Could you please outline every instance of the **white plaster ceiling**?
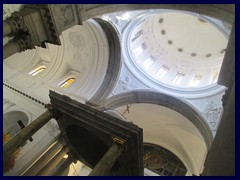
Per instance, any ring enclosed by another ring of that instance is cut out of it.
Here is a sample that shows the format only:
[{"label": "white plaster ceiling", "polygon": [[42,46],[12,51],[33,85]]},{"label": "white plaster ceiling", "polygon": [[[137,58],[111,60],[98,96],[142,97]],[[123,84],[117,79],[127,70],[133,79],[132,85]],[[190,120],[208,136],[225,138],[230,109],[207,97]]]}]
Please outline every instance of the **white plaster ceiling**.
[{"label": "white plaster ceiling", "polygon": [[[130,54],[130,58],[139,69],[146,74],[146,76],[156,82],[164,84],[171,87],[188,88],[196,88],[209,86],[217,81],[213,81],[218,75],[221,66],[228,40],[226,35],[224,34],[216,28],[216,24],[213,25],[209,20],[200,18],[196,15],[175,11],[177,12],[165,12],[144,17],[142,17],[143,21],[138,19],[132,21],[133,26],[130,25],[127,37],[128,50]],[[173,80],[178,72],[184,74],[183,79],[180,83],[174,83]],[[167,73],[162,76],[158,74],[160,70],[163,66],[167,68]],[[192,82],[195,77],[201,81],[199,82]],[[144,51],[141,47],[145,46]],[[136,36],[140,36],[137,39]]]},{"label": "white plaster ceiling", "polygon": [[[184,61],[208,61],[217,58],[223,58],[223,54],[220,54],[221,50],[225,49],[227,44],[227,40],[222,33],[218,30],[211,24],[195,16],[185,13],[172,13],[163,13],[152,18],[152,26],[155,39],[156,43],[162,47],[170,55],[174,55]],[[180,53],[178,50],[178,48],[182,48],[184,52]],[[172,41],[172,45],[167,44],[170,39]],[[163,30],[166,32],[163,36],[161,32]],[[191,53],[196,53],[196,56],[191,56]],[[212,55],[210,57],[206,57],[207,53]],[[160,19],[163,21],[160,23]]]},{"label": "white plaster ceiling", "polygon": [[180,158],[187,168],[190,173],[198,174],[201,173],[207,150],[205,143],[200,133],[194,125],[190,121],[180,114],[170,109],[165,107],[152,104],[146,104],[142,103],[140,104],[131,104],[128,112],[125,106],[115,109],[118,113],[122,114],[128,121],[132,122],[137,125],[141,128],[143,128],[143,138],[144,142],[153,143],[161,146],[166,148],[172,152]]},{"label": "white plaster ceiling", "polygon": [[[177,13],[163,14],[157,16],[146,18],[146,21],[138,27],[146,28],[144,36],[138,40],[134,46],[140,45],[140,41],[147,41],[151,47],[147,54],[143,54],[142,58],[147,58],[151,52],[158,57],[164,57],[161,59],[175,68],[175,73],[179,68],[185,68],[193,75],[200,66],[201,72],[208,72],[203,69],[210,67],[220,68],[222,59],[224,54],[220,54],[218,51],[226,46],[227,41],[212,25],[198,21],[197,17],[186,14]],[[103,79],[106,71],[108,60],[108,47],[106,37],[98,28],[98,31],[92,22],[87,22],[84,27],[74,27],[63,33],[63,46],[59,47],[53,46],[49,47],[50,55],[43,52],[38,55],[42,58],[50,60],[49,69],[41,75],[46,83],[53,84],[49,77],[55,76],[52,80],[57,80],[64,75],[66,68],[74,69],[80,72],[78,80],[64,92],[68,95],[83,96],[87,99],[97,90]],[[160,145],[170,150],[182,160],[191,173],[198,174],[201,172],[207,151],[203,138],[195,126],[188,121],[185,117],[174,111],[161,106],[146,104],[133,104],[130,108],[130,112],[124,115],[127,119],[143,128],[144,134],[144,141]],[[13,61],[4,62],[9,69],[15,69],[23,73],[22,69],[27,65],[28,58],[21,58],[18,53]],[[192,57],[185,51],[181,55],[176,51],[178,47],[183,47],[183,49],[189,49],[189,52],[194,51],[201,56]],[[158,20],[162,17],[164,19],[163,23],[166,30],[165,36],[161,36],[161,27]],[[158,61],[154,66],[156,72],[163,62]],[[126,106],[115,109],[121,114],[125,111]],[[206,58],[205,55],[211,51],[213,56]],[[41,89],[37,88],[33,93],[40,94]],[[201,35],[196,36],[197,30],[201,30]],[[172,40],[173,44],[169,46],[168,39]],[[17,80],[23,87],[24,82]],[[16,57],[18,57],[19,64],[16,63]],[[34,53],[31,57],[28,53],[29,58],[33,59]],[[25,73],[28,77],[29,68]],[[53,47],[58,50],[53,53]],[[133,29],[133,33],[139,29]],[[215,46],[208,48],[211,44]],[[194,42],[192,38],[197,38]],[[101,51],[95,47],[100,47]],[[153,68],[148,72],[153,72]],[[211,72],[216,72],[211,68]],[[50,86],[58,89],[54,85]],[[27,61],[24,64],[22,60]],[[203,37],[207,38],[203,41]]]}]

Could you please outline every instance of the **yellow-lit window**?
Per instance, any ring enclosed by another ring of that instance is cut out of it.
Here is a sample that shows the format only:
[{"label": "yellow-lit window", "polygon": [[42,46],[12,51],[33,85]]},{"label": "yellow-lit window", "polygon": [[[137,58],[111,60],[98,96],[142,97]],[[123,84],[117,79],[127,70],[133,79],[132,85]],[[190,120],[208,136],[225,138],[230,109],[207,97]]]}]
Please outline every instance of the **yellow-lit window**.
[{"label": "yellow-lit window", "polygon": [[35,76],[40,73],[46,69],[46,66],[42,65],[39,66],[30,72],[29,71],[29,75]]},{"label": "yellow-lit window", "polygon": [[58,84],[58,86],[65,88],[71,84],[75,81],[75,78],[71,77],[73,78],[69,78]]}]

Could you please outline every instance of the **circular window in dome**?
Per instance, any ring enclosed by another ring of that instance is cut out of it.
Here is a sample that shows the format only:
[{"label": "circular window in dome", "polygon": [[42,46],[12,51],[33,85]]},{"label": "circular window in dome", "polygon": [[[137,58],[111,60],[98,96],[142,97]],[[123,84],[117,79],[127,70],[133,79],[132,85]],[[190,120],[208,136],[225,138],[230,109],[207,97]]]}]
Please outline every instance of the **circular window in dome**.
[{"label": "circular window in dome", "polygon": [[[163,86],[170,88],[182,90],[193,91],[197,89],[204,89],[212,86],[215,77],[214,72],[219,71],[221,66],[224,55],[223,51],[227,45],[227,35],[223,33],[211,17],[211,22],[207,17],[202,16],[200,21],[197,14],[188,13],[177,11],[163,11],[163,12],[148,14],[140,18],[136,18],[129,24],[124,32],[123,38],[124,53],[130,61],[126,63],[128,67],[134,69],[133,73],[146,84],[151,84]],[[164,19],[164,23],[160,23],[160,19]]]}]

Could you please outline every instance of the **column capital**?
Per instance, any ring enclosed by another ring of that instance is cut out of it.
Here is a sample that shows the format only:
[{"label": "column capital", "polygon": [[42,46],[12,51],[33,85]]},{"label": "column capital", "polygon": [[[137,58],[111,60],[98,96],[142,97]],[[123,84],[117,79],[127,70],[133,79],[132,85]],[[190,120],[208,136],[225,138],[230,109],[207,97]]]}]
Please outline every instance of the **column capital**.
[{"label": "column capital", "polygon": [[14,38],[14,42],[18,45],[20,52],[30,49],[35,49],[35,48],[32,42],[30,35],[27,33],[22,33],[24,34],[19,34],[19,36],[17,36]]},{"label": "column capital", "polygon": [[12,34],[13,33],[22,32],[26,32],[28,31],[25,25],[24,24],[23,18],[22,18],[19,16],[14,16],[14,15],[10,17],[5,20],[6,23],[10,25],[11,29]]}]

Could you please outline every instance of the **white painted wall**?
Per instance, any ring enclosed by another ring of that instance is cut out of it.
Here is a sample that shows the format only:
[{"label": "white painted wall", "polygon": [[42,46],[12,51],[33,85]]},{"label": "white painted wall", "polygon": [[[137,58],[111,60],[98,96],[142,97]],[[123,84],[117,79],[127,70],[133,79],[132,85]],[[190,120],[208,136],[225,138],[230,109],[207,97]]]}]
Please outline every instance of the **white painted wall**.
[{"label": "white painted wall", "polygon": [[[46,104],[49,103],[49,99],[48,95],[50,89],[69,96],[74,99],[83,103],[87,100],[91,98],[100,86],[104,78],[107,69],[109,52],[107,38],[100,26],[91,19],[82,26],[76,26],[64,32],[61,37],[62,46],[47,44],[47,49],[37,47],[33,50],[28,50],[14,55],[4,60],[3,67],[3,75],[4,83],[13,87],[28,95],[37,99]],[[13,169],[3,175],[19,175],[49,146],[60,132],[55,120],[52,120],[48,123],[32,137],[35,141],[29,142],[21,149],[21,154],[17,160]],[[29,122],[33,121],[46,110],[44,107],[20,94],[4,86],[4,112],[7,112],[18,109],[29,114]],[[77,77],[75,83],[64,89],[57,86],[57,85],[68,72],[74,73]],[[28,73],[34,69],[41,61],[45,62],[47,66],[46,70],[34,77],[30,76]],[[72,168],[68,175],[76,175],[75,169],[80,170],[79,164],[72,164]]]}]

